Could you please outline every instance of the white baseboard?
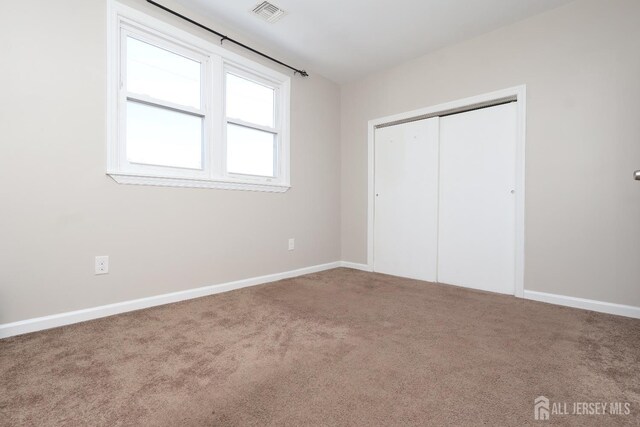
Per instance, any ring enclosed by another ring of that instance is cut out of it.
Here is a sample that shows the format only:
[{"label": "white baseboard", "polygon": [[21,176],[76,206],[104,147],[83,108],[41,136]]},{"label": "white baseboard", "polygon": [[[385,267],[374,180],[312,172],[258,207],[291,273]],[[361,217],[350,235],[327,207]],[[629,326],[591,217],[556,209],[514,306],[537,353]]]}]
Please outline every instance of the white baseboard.
[{"label": "white baseboard", "polygon": [[560,295],[534,291],[524,290],[524,299],[533,300],[553,304],[605,313],[634,318],[640,319],[640,307],[604,302],[600,301]]},{"label": "white baseboard", "polygon": [[[0,339],[104,317],[113,315],[205,296],[276,281],[340,267],[350,268],[365,271],[372,271],[370,265],[343,261],[338,261],[289,271],[187,290],[106,305],[46,316],[4,324],[0,324]],[[554,304],[640,319],[640,307],[630,306],[546,293],[525,290],[523,298]]]},{"label": "white baseboard", "polygon": [[[640,319],[640,307],[619,304],[600,301],[554,294],[540,292],[536,291],[524,290],[522,298],[558,305],[604,313],[617,315],[627,317]],[[364,271],[372,272],[373,268],[369,265],[344,261],[340,261],[340,266]]]},{"label": "white baseboard", "polygon": [[342,263],[338,261],[289,271],[214,285],[149,297],[57,314],[24,320],[0,325],[0,339],[23,334],[81,322],[113,315],[176,302],[220,293],[242,288],[271,282],[340,267]]},{"label": "white baseboard", "polygon": [[372,267],[366,264],[356,263],[344,261],[341,261],[340,264],[341,267],[349,268],[359,270],[370,272],[374,271]]}]

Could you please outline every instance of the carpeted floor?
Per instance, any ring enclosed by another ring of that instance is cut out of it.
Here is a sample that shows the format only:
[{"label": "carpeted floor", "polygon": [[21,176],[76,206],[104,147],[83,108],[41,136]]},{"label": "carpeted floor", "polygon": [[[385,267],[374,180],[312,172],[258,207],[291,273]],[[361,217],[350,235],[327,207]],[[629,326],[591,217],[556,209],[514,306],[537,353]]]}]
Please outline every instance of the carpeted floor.
[{"label": "carpeted floor", "polygon": [[336,269],[289,280],[140,311],[0,341],[0,425],[84,425],[99,426],[336,425],[345,426],[470,425],[515,426],[534,424],[533,400],[542,394],[554,402],[566,402],[570,412],[574,402],[630,402],[630,415],[551,415],[551,425],[640,425],[640,320],[605,315],[453,287],[346,269]]}]

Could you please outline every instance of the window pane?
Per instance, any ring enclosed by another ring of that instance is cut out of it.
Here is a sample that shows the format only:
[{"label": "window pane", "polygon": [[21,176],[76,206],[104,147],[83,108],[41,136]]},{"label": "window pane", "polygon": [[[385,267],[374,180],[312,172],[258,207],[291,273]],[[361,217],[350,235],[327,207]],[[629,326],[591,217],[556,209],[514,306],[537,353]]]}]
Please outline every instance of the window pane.
[{"label": "window pane", "polygon": [[127,105],[126,144],[128,162],[133,163],[197,169],[202,169],[202,118],[174,111],[129,101]]},{"label": "window pane", "polygon": [[274,89],[265,86],[235,75],[228,73],[226,75],[226,113],[227,117],[238,119],[255,124],[272,127],[274,126]]},{"label": "window pane", "polygon": [[196,108],[200,108],[201,63],[166,50],[127,36],[127,91],[144,95],[178,104]]},{"label": "window pane", "polygon": [[274,177],[275,139],[274,134],[232,124],[227,124],[227,168],[228,172],[233,173]]}]

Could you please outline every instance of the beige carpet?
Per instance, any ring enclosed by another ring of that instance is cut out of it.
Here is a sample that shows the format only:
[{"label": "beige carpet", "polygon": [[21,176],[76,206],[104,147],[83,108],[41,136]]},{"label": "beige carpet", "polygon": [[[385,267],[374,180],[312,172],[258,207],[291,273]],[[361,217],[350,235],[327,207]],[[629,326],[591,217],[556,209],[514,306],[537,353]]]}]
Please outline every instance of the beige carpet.
[{"label": "beige carpet", "polygon": [[630,402],[630,415],[551,415],[551,425],[640,425],[640,321],[555,306],[493,294],[346,269],[337,269],[284,281],[112,317],[0,341],[0,425],[53,425],[130,426],[305,425],[375,426],[435,425],[534,425],[533,400],[541,394],[556,402],[592,402]]}]

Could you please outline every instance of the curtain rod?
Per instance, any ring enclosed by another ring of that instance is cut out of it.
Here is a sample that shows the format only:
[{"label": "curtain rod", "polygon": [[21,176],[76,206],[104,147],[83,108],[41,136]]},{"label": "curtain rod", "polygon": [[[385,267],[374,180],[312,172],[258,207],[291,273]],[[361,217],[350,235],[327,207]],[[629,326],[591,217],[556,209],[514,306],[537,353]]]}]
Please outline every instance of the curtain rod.
[{"label": "curtain rod", "polygon": [[297,69],[289,65],[263,53],[246,45],[195,21],[152,0],[147,0],[147,2],[190,23],[216,35],[221,38],[220,42],[222,43],[226,40],[267,59],[281,65],[294,71],[294,74],[298,74],[306,78],[309,74],[304,70]]}]

